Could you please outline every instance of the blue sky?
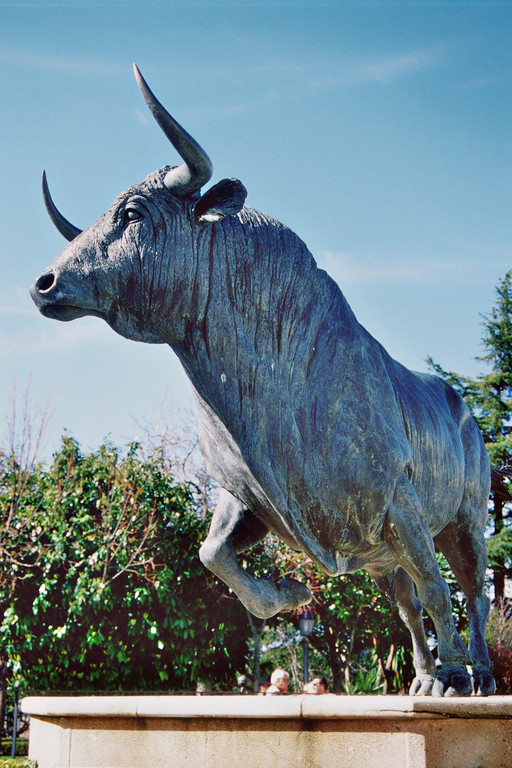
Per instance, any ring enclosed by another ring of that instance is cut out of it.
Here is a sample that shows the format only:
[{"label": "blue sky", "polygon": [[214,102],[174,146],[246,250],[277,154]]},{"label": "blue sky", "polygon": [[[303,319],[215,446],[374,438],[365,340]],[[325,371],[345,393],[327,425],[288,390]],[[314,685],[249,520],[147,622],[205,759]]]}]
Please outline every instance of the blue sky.
[{"label": "blue sky", "polygon": [[108,437],[121,446],[193,407],[189,386],[171,349],[125,341],[99,320],[88,318],[65,324],[43,319],[31,302],[27,287],[66,245],[47,217],[40,193],[40,171],[46,168],[53,196],[63,213],[81,229],[92,223],[120,191],[162,165],[179,161],[147,110],[131,73],[134,60],[164,105],[204,146],[214,163],[214,182],[229,175],[240,178],[248,189],[247,205],[266,211],[292,228],[304,239],[317,260],[337,280],[360,321],[405,365],[423,371],[428,353],[445,368],[474,375],[484,367],[473,358],[481,352],[481,314],[492,309],[497,281],[511,268],[512,86],[512,4],[508,2],[390,2],[266,1],[214,2],[134,0],[0,1],[0,48],[2,116],[0,123],[2,281],[0,285],[1,393],[6,417],[11,393],[30,387],[35,413],[49,402],[50,418],[44,449],[49,456],[65,429],[89,450]]}]

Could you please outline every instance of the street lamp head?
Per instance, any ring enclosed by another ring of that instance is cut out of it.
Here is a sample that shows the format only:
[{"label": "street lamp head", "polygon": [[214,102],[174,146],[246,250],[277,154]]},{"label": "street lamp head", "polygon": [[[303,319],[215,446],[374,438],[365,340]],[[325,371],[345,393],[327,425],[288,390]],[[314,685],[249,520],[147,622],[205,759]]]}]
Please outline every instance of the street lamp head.
[{"label": "street lamp head", "polygon": [[303,637],[307,637],[311,635],[314,629],[315,619],[313,614],[309,608],[305,608],[302,613],[299,624],[300,632]]}]

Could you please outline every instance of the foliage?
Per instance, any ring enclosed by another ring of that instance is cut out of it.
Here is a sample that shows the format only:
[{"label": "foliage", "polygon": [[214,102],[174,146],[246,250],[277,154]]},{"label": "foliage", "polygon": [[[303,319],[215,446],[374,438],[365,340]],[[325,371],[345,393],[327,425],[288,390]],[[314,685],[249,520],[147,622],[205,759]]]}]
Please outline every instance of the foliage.
[{"label": "foliage", "polygon": [[495,568],[499,565],[504,565],[509,576],[512,572],[512,525],[506,528],[503,528],[489,539],[487,543],[489,562],[490,566]]},{"label": "foliage", "polygon": [[[431,368],[455,388],[464,399],[482,432],[487,450],[492,464],[506,466],[512,464],[512,269],[496,286],[497,300],[489,315],[483,317],[484,334],[482,339],[485,355],[475,358],[490,366],[488,372],[472,378],[445,370],[428,357],[428,362]],[[494,483],[491,490],[493,526],[492,535],[488,542],[489,562],[494,574],[495,599],[499,602],[504,596],[505,577],[512,575],[512,516],[509,504],[512,500],[509,490],[511,480],[505,476],[504,482]]]},{"label": "foliage", "polygon": [[431,368],[445,379],[461,394],[481,429],[491,461],[495,465],[506,465],[512,463],[512,273],[511,269],[496,287],[497,300],[489,315],[483,317],[484,334],[481,341],[487,354],[474,359],[487,363],[491,370],[473,379],[450,371],[445,371],[429,357],[428,362]]},{"label": "foliage", "polygon": [[499,695],[512,695],[512,649],[498,645],[489,647],[489,653],[491,660],[493,674],[496,681],[496,693]]},{"label": "foliage", "polygon": [[349,680],[345,682],[344,689],[345,693],[352,695],[369,695],[378,693],[382,693],[384,682],[378,666],[378,659],[375,652],[369,651],[361,652],[361,659],[353,666],[353,672]]},{"label": "foliage", "polygon": [[268,620],[263,632],[262,643],[262,657],[261,661],[262,677],[269,677],[275,668],[285,668],[290,675],[289,693],[300,693],[302,689],[302,650],[300,634],[289,620],[289,614],[281,614]]},{"label": "foliage", "polygon": [[176,483],[159,450],[142,459],[139,445],[130,445],[125,456],[107,442],[88,455],[83,455],[75,441],[65,436],[49,470],[35,464],[23,468],[14,453],[0,455],[0,513],[3,533],[0,568],[0,640],[24,685],[33,689],[130,690],[191,689],[199,678],[219,685],[233,679],[236,663],[247,651],[246,634],[239,629],[247,624],[240,604],[207,574],[196,555],[207,530],[208,521],[197,513],[188,484]]},{"label": "foliage", "polygon": [[[28,754],[28,750],[29,742],[27,738],[20,739],[18,738],[16,742],[16,747],[15,749],[17,757],[26,757]],[[12,752],[12,738],[5,739],[5,738],[1,740],[1,749],[0,754],[6,756],[10,756]],[[2,763],[0,761],[0,768],[2,767]]]},{"label": "foliage", "polygon": [[498,606],[493,608],[490,614],[486,632],[486,637],[498,694],[505,695],[512,695],[512,611],[510,607],[510,601],[504,601]]}]

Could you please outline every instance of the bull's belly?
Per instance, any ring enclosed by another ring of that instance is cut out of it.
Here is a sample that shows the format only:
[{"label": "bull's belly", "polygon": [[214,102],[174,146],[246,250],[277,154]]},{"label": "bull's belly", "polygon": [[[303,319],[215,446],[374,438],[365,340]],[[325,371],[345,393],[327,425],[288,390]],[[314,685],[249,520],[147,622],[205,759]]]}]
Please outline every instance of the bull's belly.
[{"label": "bull's belly", "polygon": [[244,503],[247,508],[265,524],[266,528],[292,549],[305,552],[323,570],[333,576],[354,572],[377,559],[390,558],[389,550],[380,537],[387,510],[382,504],[374,507],[374,514],[367,512],[364,521],[357,513],[356,506],[340,492],[327,499],[319,492],[316,496],[304,489],[302,494],[291,494],[288,489],[277,486],[272,489],[274,493],[268,491],[268,483],[259,479],[241,458],[236,461],[232,454],[228,461],[223,453],[224,462],[208,461],[208,471],[223,488]]},{"label": "bull's belly", "polygon": [[[330,478],[329,482],[308,485],[305,478],[298,472],[294,483],[268,462],[258,461],[254,467],[249,467],[239,447],[222,422],[203,400],[198,397],[201,419],[200,440],[209,473],[226,490],[245,504],[265,525],[272,532],[293,549],[303,551],[326,572],[332,575],[354,572],[365,567],[377,571],[392,570],[395,566],[391,553],[380,536],[398,477],[387,477],[381,488],[353,489],[348,493],[342,478]],[[419,497],[424,503],[424,511],[433,536],[445,527],[457,512],[463,488],[458,480],[452,488],[445,477],[439,476],[416,489]]]},{"label": "bull's belly", "polygon": [[[330,495],[319,493],[315,496],[303,489],[303,494],[286,495],[279,488],[275,495],[270,495],[244,462],[238,469],[237,476],[243,482],[233,483],[233,475],[219,468],[216,478],[224,488],[238,498],[265,524],[267,528],[292,549],[303,551],[320,567],[330,575],[335,576],[352,573],[364,568],[373,573],[385,573],[395,570],[398,565],[388,546],[382,539],[382,533],[389,505],[386,501],[386,496],[392,496],[392,490],[385,496],[382,492],[367,496],[364,500],[346,497],[343,489],[331,489]],[[429,498],[426,493],[422,507],[433,539],[453,519],[459,508],[462,490],[458,487],[450,489],[443,496],[437,493]]]}]

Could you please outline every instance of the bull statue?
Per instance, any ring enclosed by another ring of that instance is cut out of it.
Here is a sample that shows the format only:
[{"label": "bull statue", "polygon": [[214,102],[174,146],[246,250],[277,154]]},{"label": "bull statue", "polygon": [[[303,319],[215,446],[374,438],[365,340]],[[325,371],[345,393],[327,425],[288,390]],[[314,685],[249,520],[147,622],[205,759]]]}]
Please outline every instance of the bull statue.
[{"label": "bull statue", "polygon": [[[136,80],[152,114],[184,162],[178,167],[164,166],[121,194],[104,214],[84,232],[76,228],[56,210],[43,173],[43,193],[50,218],[70,243],[30,288],[32,297],[43,316],[66,322],[90,314],[104,319],[115,331],[128,339],[171,346],[192,382],[200,417],[200,439],[209,472],[222,488],[208,535],[200,550],[201,562],[232,589],[251,613],[262,618],[301,607],[311,600],[310,590],[295,579],[257,580],[238,565],[237,554],[258,543],[270,530],[292,549],[304,552],[329,575],[336,576],[364,568],[396,605],[413,638],[415,677],[410,694],[442,696],[490,695],[495,689],[484,633],[490,606],[483,587],[487,558],[484,536],[490,481],[489,461],[480,432],[460,396],[439,377],[410,371],[394,360],[358,322],[337,284],[317,264],[301,239],[281,223],[244,205],[246,190],[239,180],[225,179],[199,194],[212,175],[212,163],[198,144],[163,108],[134,64]],[[435,547],[444,554],[466,596],[470,628],[469,650],[462,642],[452,619],[450,593],[436,562]],[[435,624],[440,665],[436,666],[422,625],[423,605]]]}]

